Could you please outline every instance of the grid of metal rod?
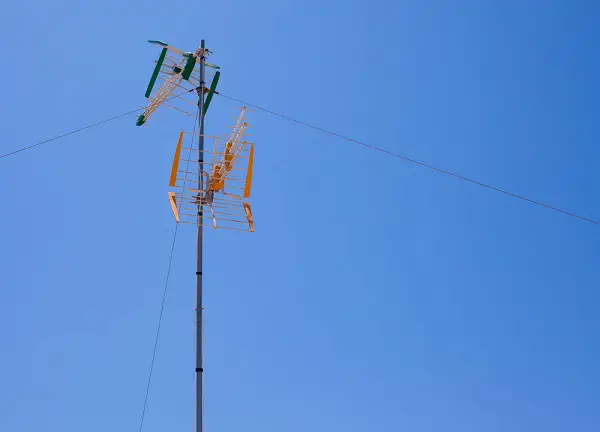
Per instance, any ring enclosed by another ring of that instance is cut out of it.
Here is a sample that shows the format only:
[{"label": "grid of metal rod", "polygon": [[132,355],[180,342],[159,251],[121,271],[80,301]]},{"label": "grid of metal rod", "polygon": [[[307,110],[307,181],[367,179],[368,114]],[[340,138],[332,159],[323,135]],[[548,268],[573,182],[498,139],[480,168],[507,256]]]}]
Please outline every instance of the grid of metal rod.
[{"label": "grid of metal rod", "polygon": [[[198,157],[201,153],[196,145],[180,147],[178,161],[173,162],[177,167],[174,181],[171,185],[174,191],[169,194],[173,201],[171,206],[176,208],[176,217],[179,223],[188,224],[200,224],[207,227],[247,231],[253,231],[254,225],[249,204],[243,200],[249,197],[251,181],[251,169],[253,144],[245,141],[245,125],[242,121],[244,110],[228,139],[217,136],[204,136],[207,145],[211,140],[215,143],[210,150],[204,149],[202,158]],[[224,184],[217,190],[210,190],[216,176],[221,176]],[[204,179],[205,190],[199,190],[197,181],[199,173]],[[186,138],[185,142],[196,143],[199,135],[195,133],[193,139]],[[230,155],[230,162],[225,170],[225,157]],[[189,154],[198,156],[194,159],[187,159]],[[189,137],[189,133],[183,132]]]}]

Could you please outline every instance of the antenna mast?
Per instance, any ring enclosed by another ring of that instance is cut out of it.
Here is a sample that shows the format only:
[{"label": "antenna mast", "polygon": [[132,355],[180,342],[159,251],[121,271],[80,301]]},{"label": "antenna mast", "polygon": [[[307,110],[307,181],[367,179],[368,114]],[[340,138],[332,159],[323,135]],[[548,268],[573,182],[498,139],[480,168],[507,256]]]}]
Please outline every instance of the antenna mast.
[{"label": "antenna mast", "polygon": [[[203,204],[198,205],[197,242],[196,285],[195,316],[195,432],[204,432],[203,415],[203,342],[204,337],[203,318],[203,301],[202,297],[203,291],[202,280],[203,238]],[[204,191],[203,167],[204,163],[204,123],[205,111],[204,107],[205,71],[205,62],[206,58],[205,43],[204,38],[201,42],[199,62],[200,72],[200,84],[197,90],[198,94],[199,121],[198,178],[198,191]]]}]

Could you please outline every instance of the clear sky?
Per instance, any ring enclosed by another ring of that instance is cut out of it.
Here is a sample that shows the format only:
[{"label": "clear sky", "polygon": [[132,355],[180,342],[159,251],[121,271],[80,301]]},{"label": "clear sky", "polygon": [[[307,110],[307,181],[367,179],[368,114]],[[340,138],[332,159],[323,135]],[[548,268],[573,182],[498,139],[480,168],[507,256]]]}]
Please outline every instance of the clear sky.
[{"label": "clear sky", "polygon": [[[249,115],[256,152],[253,206],[257,233],[208,232],[205,247],[206,363],[206,430],[210,432],[256,431],[499,432],[600,431],[600,317],[600,228],[442,175],[259,112]],[[3,93],[0,154],[139,107],[158,52],[146,39],[162,39],[185,50],[194,50],[204,37],[222,71],[222,92],[594,219],[599,219],[600,3],[592,1],[341,1],[235,1],[195,2],[34,0],[4,4],[0,20]],[[0,161],[0,432],[137,431],[174,227],[167,197],[169,171],[178,131],[192,129],[192,122],[165,110],[138,129],[132,115]],[[144,432],[192,430],[194,235],[191,227],[180,227]],[[239,106],[217,97],[206,120],[208,133],[225,133]]]}]

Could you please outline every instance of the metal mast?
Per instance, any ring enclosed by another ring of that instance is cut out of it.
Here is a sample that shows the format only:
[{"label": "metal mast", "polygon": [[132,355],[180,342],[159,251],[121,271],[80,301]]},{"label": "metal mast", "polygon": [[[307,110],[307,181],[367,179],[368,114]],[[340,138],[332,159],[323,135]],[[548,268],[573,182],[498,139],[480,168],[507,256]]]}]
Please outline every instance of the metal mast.
[{"label": "metal mast", "polygon": [[205,61],[206,56],[205,45],[205,41],[201,40],[200,67],[200,84],[197,90],[198,94],[199,121],[198,184],[198,194],[200,198],[198,205],[197,244],[196,287],[195,316],[195,432],[203,432],[204,428],[203,419],[203,341],[204,337],[203,330],[202,271],[203,233],[203,201],[207,197],[202,197],[203,185],[204,181],[203,177],[204,151],[204,115]]}]

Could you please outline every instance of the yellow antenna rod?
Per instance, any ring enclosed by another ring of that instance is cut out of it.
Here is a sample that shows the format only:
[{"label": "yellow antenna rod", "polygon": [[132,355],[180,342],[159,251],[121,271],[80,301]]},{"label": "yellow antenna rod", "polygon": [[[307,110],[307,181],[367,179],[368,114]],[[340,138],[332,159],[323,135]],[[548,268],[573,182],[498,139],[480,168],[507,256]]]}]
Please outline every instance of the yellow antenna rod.
[{"label": "yellow antenna rod", "polygon": [[250,150],[248,158],[248,165],[245,185],[244,192],[244,198],[249,198],[250,196],[251,191],[252,175],[253,168],[254,150],[254,144],[249,144],[250,146]]},{"label": "yellow antenna rod", "polygon": [[180,131],[180,133],[175,153],[170,177],[169,186],[174,187],[176,186],[176,183],[178,167],[180,158],[181,146],[184,133]]}]

